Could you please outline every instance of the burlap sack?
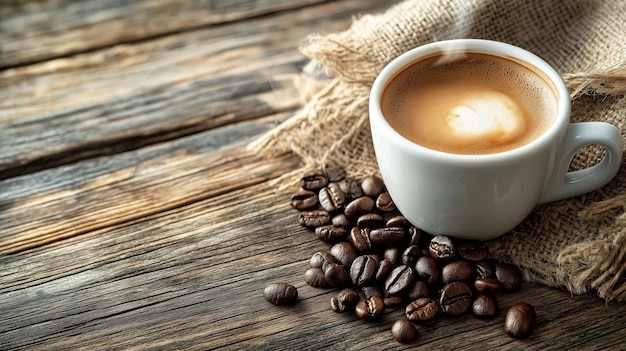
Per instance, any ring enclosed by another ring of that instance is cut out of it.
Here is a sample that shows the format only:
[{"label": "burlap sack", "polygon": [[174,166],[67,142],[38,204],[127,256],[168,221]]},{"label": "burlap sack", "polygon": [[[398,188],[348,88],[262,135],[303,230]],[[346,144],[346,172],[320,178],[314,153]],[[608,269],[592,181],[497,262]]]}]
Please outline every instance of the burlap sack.
[{"label": "burlap sack", "polygon": [[[309,78],[303,86],[307,101],[303,108],[289,120],[251,145],[262,155],[273,155],[292,151],[302,158],[304,167],[338,164],[347,167],[350,176],[357,177],[378,172],[371,140],[368,117],[368,99],[369,89],[379,71],[396,56],[414,47],[433,41],[456,38],[483,38],[511,43],[535,53],[554,66],[566,78],[573,100],[572,121],[606,121],[618,126],[626,135],[626,1],[527,1],[471,0],[457,1],[435,0],[409,0],[391,7],[383,15],[367,15],[355,20],[350,29],[340,33],[325,35],[311,35],[301,51],[313,60],[305,71]],[[517,264],[522,268],[525,279],[554,287],[565,288],[575,295],[595,289],[600,297],[610,300],[626,301],[626,164],[623,160],[621,170],[615,179],[601,189],[581,196],[540,206],[514,231],[487,243],[496,258]],[[588,146],[576,155],[571,167],[577,169],[595,164],[602,156],[602,150]],[[292,176],[302,171],[296,169]]]}]

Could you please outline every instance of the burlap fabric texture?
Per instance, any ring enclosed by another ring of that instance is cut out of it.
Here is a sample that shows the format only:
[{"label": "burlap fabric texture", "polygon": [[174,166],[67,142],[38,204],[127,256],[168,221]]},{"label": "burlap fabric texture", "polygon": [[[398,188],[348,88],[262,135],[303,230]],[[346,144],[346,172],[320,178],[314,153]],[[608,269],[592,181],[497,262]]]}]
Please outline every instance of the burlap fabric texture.
[{"label": "burlap fabric texture", "polygon": [[[293,117],[251,145],[260,154],[270,156],[292,151],[302,158],[304,168],[335,164],[346,166],[350,176],[356,177],[378,172],[371,140],[368,117],[368,90],[383,66],[403,52],[425,43],[452,38],[483,38],[511,43],[535,53],[555,67],[563,76],[568,84],[573,102],[572,121],[605,121],[617,126],[626,133],[626,1],[526,1],[472,0],[456,1],[434,0],[409,0],[392,6],[385,13],[357,18],[349,29],[343,32],[324,35],[312,34],[300,50],[312,60],[304,71],[303,93],[307,103]],[[520,225],[511,232],[487,243],[494,257],[521,266],[525,280],[569,290],[573,295],[595,290],[603,299],[626,301],[626,163],[623,159],[621,169],[615,179],[603,188],[581,196],[540,206]],[[573,159],[571,169],[578,169],[595,164],[602,156],[602,150],[588,146]],[[302,172],[295,169],[292,177]]]}]

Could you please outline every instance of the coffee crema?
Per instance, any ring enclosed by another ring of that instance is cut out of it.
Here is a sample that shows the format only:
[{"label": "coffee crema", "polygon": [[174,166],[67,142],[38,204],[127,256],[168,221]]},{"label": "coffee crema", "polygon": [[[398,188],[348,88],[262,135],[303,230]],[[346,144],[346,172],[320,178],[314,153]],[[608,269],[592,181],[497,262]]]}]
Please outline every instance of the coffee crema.
[{"label": "coffee crema", "polygon": [[392,79],[383,92],[381,104],[383,116],[398,133],[415,143],[428,148],[449,153],[474,155],[498,153],[518,148],[535,140],[551,126],[556,117],[557,103],[555,88],[537,72],[513,60],[482,53],[461,52],[452,54],[431,56],[411,64]]}]

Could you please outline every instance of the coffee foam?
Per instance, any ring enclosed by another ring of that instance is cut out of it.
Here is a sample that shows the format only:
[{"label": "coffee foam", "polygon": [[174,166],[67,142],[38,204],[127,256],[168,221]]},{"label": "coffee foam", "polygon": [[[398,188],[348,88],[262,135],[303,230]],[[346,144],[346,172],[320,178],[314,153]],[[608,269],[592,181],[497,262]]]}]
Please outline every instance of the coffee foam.
[{"label": "coffee foam", "polygon": [[426,147],[446,152],[462,154],[484,154],[506,151],[528,143],[540,136],[551,124],[556,114],[556,99],[552,90],[546,82],[528,68],[512,61],[488,55],[471,53],[460,59],[439,64],[441,56],[432,57],[411,65],[389,83],[383,94],[382,103],[383,114],[395,130],[410,140]]}]

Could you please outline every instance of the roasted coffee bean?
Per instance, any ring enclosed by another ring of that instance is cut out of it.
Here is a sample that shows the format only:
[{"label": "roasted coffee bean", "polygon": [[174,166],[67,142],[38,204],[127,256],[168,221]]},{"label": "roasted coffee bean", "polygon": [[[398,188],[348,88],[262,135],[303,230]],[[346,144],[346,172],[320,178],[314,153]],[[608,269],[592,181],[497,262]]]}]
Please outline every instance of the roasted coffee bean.
[{"label": "roasted coffee bean", "polygon": [[410,266],[414,265],[421,254],[421,248],[417,245],[409,245],[403,252],[401,257],[402,263],[402,264]]},{"label": "roasted coffee bean", "polygon": [[348,287],[351,283],[351,279],[349,274],[345,269],[344,265],[335,263],[329,263],[324,273],[325,281],[331,286],[337,288]]},{"label": "roasted coffee bean", "polygon": [[329,182],[336,182],[340,181],[344,179],[346,175],[346,171],[343,167],[339,166],[326,166],[323,171],[324,171],[325,176],[328,178]]},{"label": "roasted coffee bean", "polygon": [[350,268],[350,275],[352,282],[355,286],[360,287],[372,282],[373,282],[378,266],[378,261],[375,256],[371,255],[362,255],[355,258]]},{"label": "roasted coffee bean", "polygon": [[438,284],[441,279],[441,273],[436,261],[431,257],[427,256],[419,257],[415,265],[415,269],[416,273],[420,279],[425,281],[429,284]]},{"label": "roasted coffee bean", "polygon": [[363,215],[359,217],[358,218],[356,223],[359,228],[376,228],[383,227],[384,225],[384,219],[381,215],[374,213],[369,213]]},{"label": "roasted coffee bean", "polygon": [[349,242],[355,247],[358,252],[367,252],[372,249],[372,245],[369,236],[371,229],[366,227],[366,228],[353,227],[350,232],[349,237]]},{"label": "roasted coffee bean", "polygon": [[473,280],[475,273],[474,266],[468,261],[460,260],[462,261],[455,261],[448,263],[442,268],[441,273],[441,277],[444,284],[446,284],[455,281],[463,281],[468,282]]},{"label": "roasted coffee bean", "polygon": [[370,240],[373,244],[387,247],[400,245],[406,237],[406,234],[403,228],[399,227],[387,227],[381,228],[372,229],[370,233]]},{"label": "roasted coffee bean", "polygon": [[518,267],[512,264],[500,262],[496,262],[494,266],[495,270],[495,276],[503,290],[510,292],[514,291],[520,288],[522,282],[521,273]]},{"label": "roasted coffee bean", "polygon": [[430,295],[430,288],[428,284],[424,281],[420,280],[416,280],[408,291],[407,296],[410,301],[413,301],[420,298],[427,297]]},{"label": "roasted coffee bean", "polygon": [[317,227],[330,224],[331,220],[330,214],[324,210],[315,210],[311,211],[306,211],[300,212],[299,217],[299,223],[303,226],[311,229]]},{"label": "roasted coffee bean", "polygon": [[476,291],[482,294],[493,294],[499,290],[500,284],[497,279],[490,277],[486,277],[475,280],[474,287]]},{"label": "roasted coffee bean", "polygon": [[395,204],[390,195],[388,192],[383,192],[377,197],[376,202],[376,209],[382,212],[390,212],[395,210],[396,208]]},{"label": "roasted coffee bean", "polygon": [[302,189],[297,192],[291,196],[291,199],[290,203],[293,208],[297,210],[302,211],[310,209],[317,207],[318,203],[318,198],[316,193],[309,190]]},{"label": "roasted coffee bean", "polygon": [[427,242],[426,245],[421,245],[425,243],[424,242],[427,235],[422,231],[416,227],[412,226],[410,226],[408,230],[408,245],[418,245],[426,247],[428,247],[428,246]]},{"label": "roasted coffee bean", "polygon": [[498,305],[496,297],[492,295],[479,294],[472,304],[472,314],[478,318],[490,318],[495,317],[498,313]]},{"label": "roasted coffee bean", "polygon": [[292,285],[287,283],[281,282],[276,283],[272,283],[266,286],[263,293],[265,299],[269,302],[276,305],[285,305],[293,303],[297,301],[298,296],[298,292],[296,288]]},{"label": "roasted coffee bean", "polygon": [[300,186],[307,190],[318,190],[327,185],[328,183],[328,179],[324,173],[321,169],[312,170],[306,171],[302,174],[300,181]]},{"label": "roasted coffee bean", "polygon": [[372,296],[376,296],[383,297],[384,293],[380,286],[378,285],[367,285],[360,288],[363,295],[365,299],[371,298]]},{"label": "roasted coffee bean", "polygon": [[524,302],[513,304],[506,312],[504,324],[504,330],[510,337],[520,339],[530,336],[535,326],[536,315],[535,308],[531,305]]},{"label": "roasted coffee bean", "polygon": [[389,261],[385,259],[381,259],[379,263],[377,269],[374,280],[378,283],[384,283],[388,276],[394,268],[394,264]]},{"label": "roasted coffee bean", "polygon": [[347,236],[347,230],[343,228],[332,225],[326,225],[315,228],[315,233],[318,239],[326,243],[333,244],[344,240]]},{"label": "roasted coffee bean", "polygon": [[325,271],[328,264],[331,263],[337,263],[337,261],[333,255],[330,252],[326,251],[319,251],[315,253],[314,253],[309,261],[310,267],[315,268],[320,268]]},{"label": "roasted coffee bean", "polygon": [[495,277],[495,270],[494,266],[491,262],[487,261],[482,261],[475,264],[475,271],[477,279],[481,279],[487,277]]},{"label": "roasted coffee bean", "polygon": [[354,246],[347,242],[340,242],[333,245],[330,250],[331,255],[340,263],[346,267],[350,267],[354,259],[358,256],[358,252]]},{"label": "roasted coffee bean", "polygon": [[477,262],[486,260],[489,256],[489,251],[485,244],[481,241],[475,240],[464,240],[459,243],[458,248],[459,256],[464,259],[470,261]]},{"label": "roasted coffee bean", "polygon": [[384,250],[384,259],[394,264],[398,264],[401,260],[401,256],[402,252],[396,247],[389,247]]},{"label": "roasted coffee bean", "polygon": [[412,268],[405,265],[401,265],[394,268],[389,274],[385,282],[384,288],[387,293],[391,295],[397,295],[402,293],[410,288],[414,278],[414,272]]},{"label": "roasted coffee bean", "polygon": [[396,216],[395,216],[388,219],[385,225],[387,227],[399,227],[406,228],[410,225],[408,221],[404,216],[400,215]]},{"label": "roasted coffee bean", "polygon": [[439,305],[436,300],[429,297],[422,297],[424,298],[419,298],[409,303],[405,309],[406,316],[410,321],[423,323],[431,320],[438,315],[439,311]]},{"label": "roasted coffee bean", "polygon": [[331,183],[326,187],[324,187],[319,190],[318,197],[318,201],[321,207],[325,210],[331,213],[335,212],[341,208],[345,204],[346,200],[345,193],[341,189],[337,183]]},{"label": "roasted coffee bean", "polygon": [[352,223],[347,217],[344,213],[340,213],[333,216],[331,220],[332,224],[333,225],[347,229],[349,229],[352,225]]},{"label": "roasted coffee bean", "polygon": [[456,256],[456,247],[454,239],[448,236],[442,235],[438,235],[431,238],[429,246],[429,250],[430,256],[437,260],[442,261],[448,261],[454,259]]},{"label": "roasted coffee bean", "polygon": [[414,324],[410,321],[406,319],[401,319],[396,321],[392,324],[391,331],[392,336],[397,342],[404,343],[410,343],[417,339],[418,335],[418,332]]},{"label": "roasted coffee bean", "polygon": [[350,179],[346,179],[342,180],[338,183],[341,188],[349,199],[355,199],[359,198],[363,196],[363,193],[360,185],[356,180]]},{"label": "roasted coffee bean", "polygon": [[386,307],[398,306],[404,303],[405,301],[404,297],[402,296],[383,296],[383,301]]},{"label": "roasted coffee bean", "polygon": [[385,189],[383,180],[377,176],[371,175],[362,179],[361,186],[364,194],[374,199],[378,197]]},{"label": "roasted coffee bean", "polygon": [[442,310],[445,314],[456,316],[465,313],[471,306],[473,302],[471,288],[463,282],[455,281],[444,286],[441,291],[439,303]]},{"label": "roasted coffee bean", "polygon": [[362,196],[350,202],[345,206],[344,211],[345,214],[348,218],[357,220],[356,219],[363,215],[371,212],[374,208],[375,203],[371,198],[366,196]]},{"label": "roasted coffee bean", "polygon": [[374,321],[378,319],[383,315],[385,308],[384,302],[382,296],[372,296],[369,298],[365,299],[358,302],[355,308],[355,313],[357,317],[363,320],[368,321]]},{"label": "roasted coffee bean", "polygon": [[342,290],[335,296],[331,297],[331,303],[330,301],[331,309],[335,312],[352,311],[360,299],[359,295],[357,291],[351,288],[347,288]]},{"label": "roasted coffee bean", "polygon": [[325,275],[324,271],[320,268],[315,267],[311,267],[305,271],[304,278],[305,282],[310,286],[317,288],[328,288],[330,285],[326,282]]}]

